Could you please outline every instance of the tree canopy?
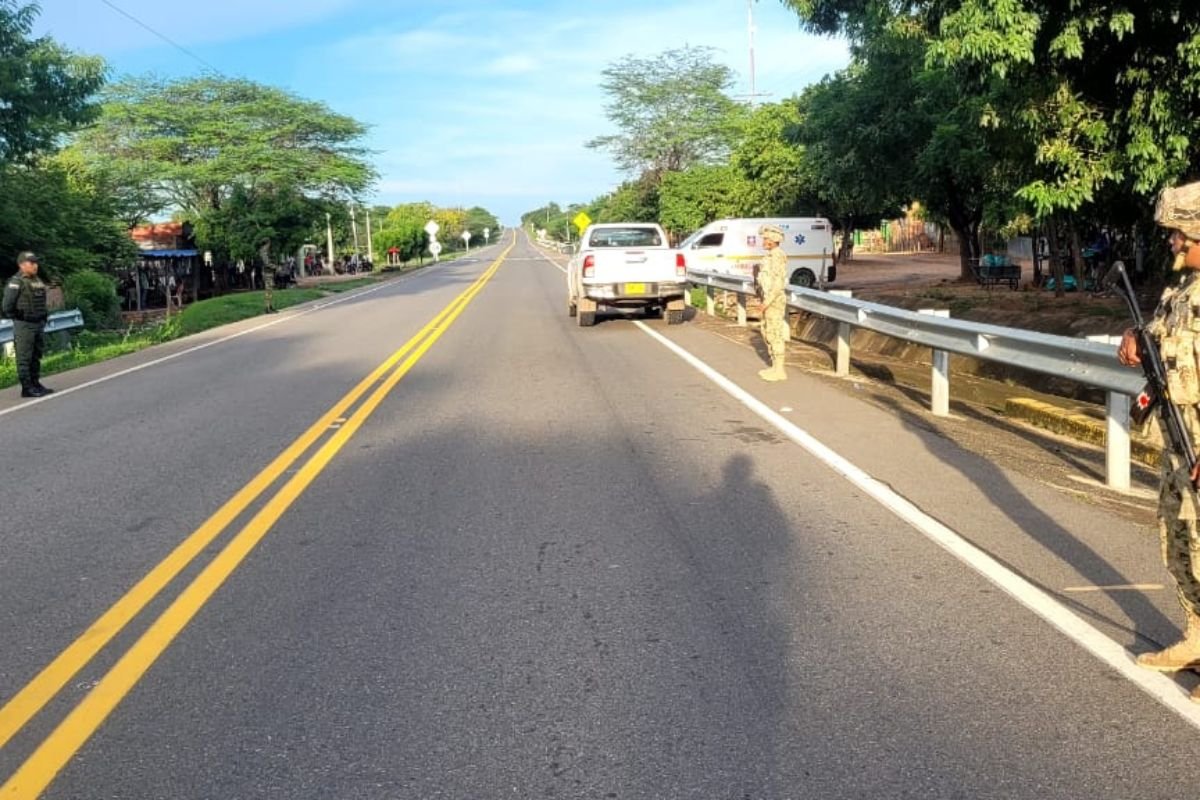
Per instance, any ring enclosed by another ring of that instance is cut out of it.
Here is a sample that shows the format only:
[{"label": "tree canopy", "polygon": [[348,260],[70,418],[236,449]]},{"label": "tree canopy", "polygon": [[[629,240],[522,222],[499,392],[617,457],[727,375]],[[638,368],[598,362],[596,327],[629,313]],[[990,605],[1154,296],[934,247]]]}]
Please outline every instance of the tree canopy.
[{"label": "tree canopy", "polygon": [[91,120],[96,111],[92,96],[104,84],[105,66],[101,59],[72,53],[48,37],[31,38],[33,24],[39,11],[37,4],[23,4],[13,0],[0,0],[0,139],[0,164],[6,164],[50,150],[61,135]]},{"label": "tree canopy", "polygon": [[714,61],[712,48],[686,47],[668,51],[651,58],[625,57],[604,69],[601,86],[610,98],[604,110],[618,132],[597,137],[588,143],[588,147],[609,150],[620,168],[636,175],[658,176],[700,164],[717,163],[727,156],[733,138],[738,106],[725,94],[733,81],[732,70]]},{"label": "tree canopy", "polygon": [[215,208],[237,188],[252,192],[293,190],[325,200],[343,202],[365,189],[375,177],[361,142],[367,128],[352,118],[335,113],[322,103],[302,99],[283,90],[245,80],[209,76],[169,81],[135,77],[109,87],[102,93],[102,112],[96,124],[80,134],[74,146],[90,161],[117,161],[137,166],[134,183],[157,192],[174,206],[197,214]]}]

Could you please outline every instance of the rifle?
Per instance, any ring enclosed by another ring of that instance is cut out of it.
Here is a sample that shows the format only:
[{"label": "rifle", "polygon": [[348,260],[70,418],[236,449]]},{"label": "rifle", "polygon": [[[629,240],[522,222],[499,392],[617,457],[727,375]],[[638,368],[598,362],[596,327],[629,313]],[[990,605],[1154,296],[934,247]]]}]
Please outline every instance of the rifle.
[{"label": "rifle", "polygon": [[1104,278],[1104,284],[1117,291],[1126,302],[1135,324],[1134,328],[1138,343],[1138,353],[1146,381],[1146,385],[1135,399],[1130,412],[1131,420],[1140,426],[1157,407],[1164,425],[1169,446],[1186,466],[1190,476],[1196,468],[1197,460],[1195,448],[1179,407],[1169,400],[1167,372],[1158,347],[1148,330],[1139,308],[1135,294],[1123,263],[1117,260]]}]

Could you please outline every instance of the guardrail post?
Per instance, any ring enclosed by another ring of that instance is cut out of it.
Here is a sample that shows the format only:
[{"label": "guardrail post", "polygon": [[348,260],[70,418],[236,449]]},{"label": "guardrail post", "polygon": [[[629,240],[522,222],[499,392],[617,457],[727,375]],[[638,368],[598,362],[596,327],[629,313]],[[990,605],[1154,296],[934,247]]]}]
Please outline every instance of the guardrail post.
[{"label": "guardrail post", "polygon": [[[950,391],[949,381],[950,373],[949,352],[940,350],[932,350],[931,400],[931,411],[936,416],[948,416]],[[950,316],[949,310],[941,309],[921,309],[918,313],[945,318]]]},{"label": "guardrail post", "polygon": [[737,314],[737,324],[741,327],[746,327],[748,323],[747,296],[744,292],[736,292]]},{"label": "guardrail post", "polygon": [[706,314],[709,316],[715,316],[716,312],[715,307],[715,289],[711,284],[705,285],[706,301]]},{"label": "guardrail post", "polygon": [[10,341],[3,344],[3,355],[6,360],[10,360],[15,358],[15,346],[14,342]]},{"label": "guardrail post", "polygon": [[[836,350],[836,376],[845,377],[850,375],[851,355],[851,346],[852,326],[847,322],[839,322],[838,326]],[[848,290],[830,290],[827,294],[848,298],[852,298],[852,292]]]},{"label": "guardrail post", "polygon": [[1130,396],[1109,391],[1107,395],[1106,468],[1106,482],[1109,487],[1121,491],[1127,491],[1131,488],[1130,435]]},{"label": "guardrail post", "polygon": [[[1106,408],[1106,485],[1119,491],[1128,491],[1131,487],[1131,457],[1130,414],[1131,400],[1128,395],[1109,391],[1107,395]],[[1086,337],[1091,341],[1114,345],[1119,345],[1121,337],[1102,335]]]}]

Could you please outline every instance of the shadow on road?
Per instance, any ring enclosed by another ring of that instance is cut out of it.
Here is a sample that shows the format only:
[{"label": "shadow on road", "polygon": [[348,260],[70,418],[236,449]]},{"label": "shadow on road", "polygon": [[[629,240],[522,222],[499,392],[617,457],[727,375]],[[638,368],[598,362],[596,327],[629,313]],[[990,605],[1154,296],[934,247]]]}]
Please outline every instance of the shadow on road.
[{"label": "shadow on road", "polygon": [[[1021,530],[1051,553],[1077,570],[1082,577],[1097,587],[1123,586],[1134,582],[1113,565],[1086,541],[1061,525],[1027,497],[996,464],[932,430],[927,421],[892,398],[878,398],[879,402],[895,414],[901,423],[928,452],[969,479],[991,502]],[[1101,589],[1101,593],[1120,609],[1126,617],[1125,621],[1107,618],[1054,587],[1047,586],[1009,565],[1014,570],[1084,616],[1100,619],[1131,634],[1134,650],[1153,649],[1160,647],[1163,633],[1174,630],[1176,626],[1144,593],[1128,590]],[[937,436],[938,447],[931,446],[930,436]],[[998,553],[990,552],[992,557],[1005,561]]]}]

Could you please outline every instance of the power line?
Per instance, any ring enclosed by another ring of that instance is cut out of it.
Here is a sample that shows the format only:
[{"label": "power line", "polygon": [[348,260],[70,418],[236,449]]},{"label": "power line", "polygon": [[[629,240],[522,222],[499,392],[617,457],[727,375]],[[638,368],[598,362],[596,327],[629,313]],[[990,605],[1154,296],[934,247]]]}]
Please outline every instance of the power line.
[{"label": "power line", "polygon": [[127,11],[119,7],[109,0],[100,0],[100,2],[122,15],[152,34],[201,64],[209,70],[219,75],[223,74],[220,70],[198,55],[152,27]]}]

